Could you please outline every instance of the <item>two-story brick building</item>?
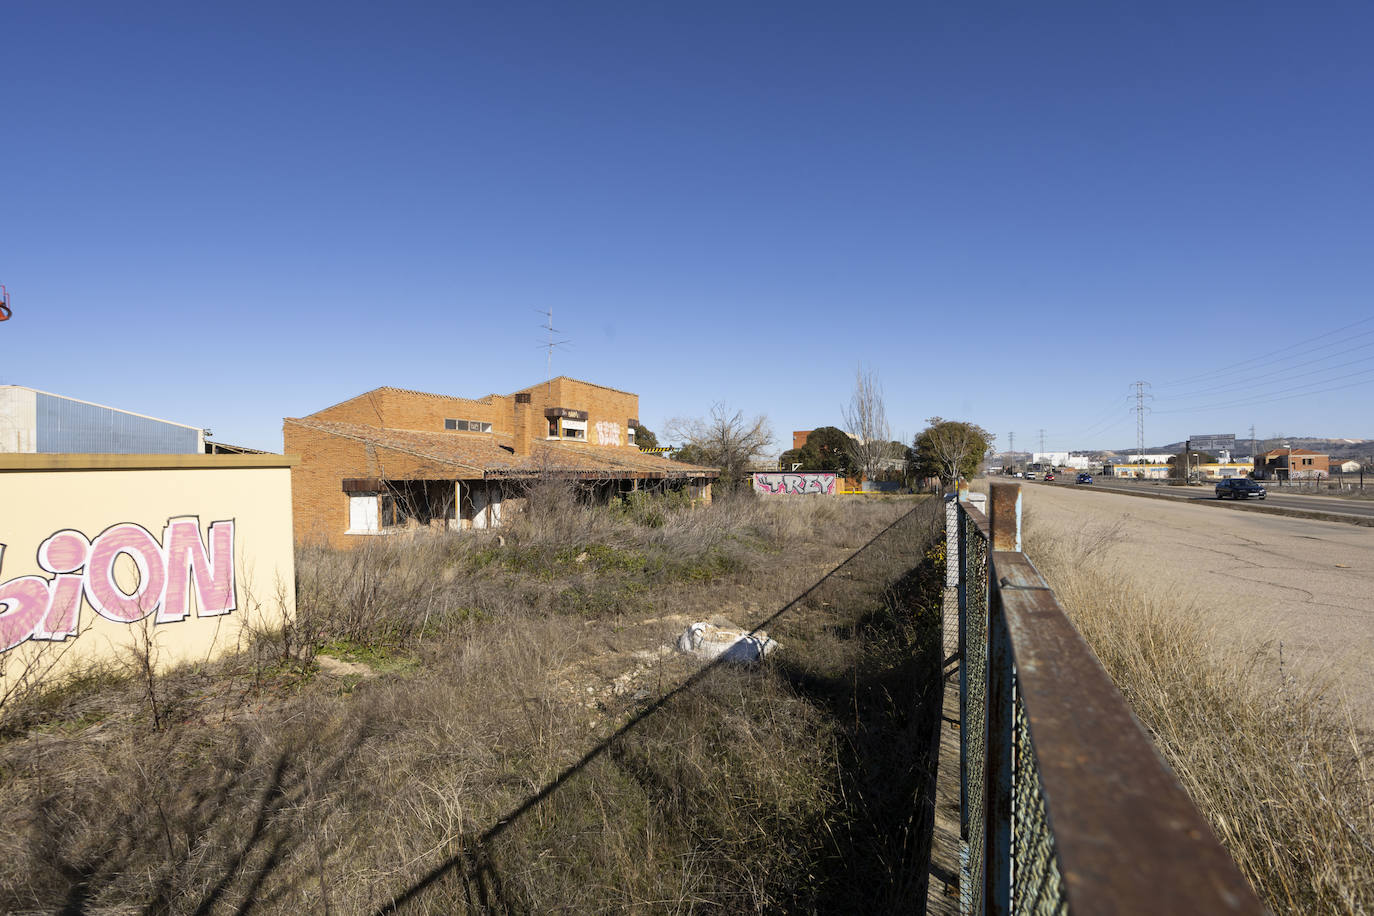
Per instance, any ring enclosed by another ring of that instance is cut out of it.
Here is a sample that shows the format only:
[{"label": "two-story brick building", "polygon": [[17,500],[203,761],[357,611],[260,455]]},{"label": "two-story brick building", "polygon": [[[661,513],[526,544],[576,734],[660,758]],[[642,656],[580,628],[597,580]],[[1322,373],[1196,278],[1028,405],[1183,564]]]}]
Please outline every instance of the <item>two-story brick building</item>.
[{"label": "two-story brick building", "polygon": [[1327,478],[1330,472],[1330,461],[1328,455],[1310,450],[1298,448],[1277,448],[1256,457],[1254,461],[1254,477],[1263,480],[1290,480]]},{"label": "two-story brick building", "polygon": [[301,456],[291,475],[296,539],[319,539],[343,547],[364,537],[421,526],[452,530],[495,527],[530,482],[547,477],[576,480],[593,497],[603,499],[640,487],[687,488],[693,497],[708,500],[717,469],[690,465],[639,452],[634,443],[638,412],[638,395],[561,376],[505,396],[494,394],[472,399],[382,387],[301,418],[284,419],[284,452]]}]

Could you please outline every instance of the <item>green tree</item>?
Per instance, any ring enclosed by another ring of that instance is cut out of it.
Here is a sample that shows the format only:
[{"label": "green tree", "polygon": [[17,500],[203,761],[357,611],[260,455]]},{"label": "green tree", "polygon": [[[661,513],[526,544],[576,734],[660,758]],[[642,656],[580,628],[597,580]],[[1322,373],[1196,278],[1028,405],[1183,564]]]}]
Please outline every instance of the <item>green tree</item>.
[{"label": "green tree", "polygon": [[927,428],[915,438],[912,449],[907,452],[908,462],[916,477],[938,477],[944,486],[950,486],[957,480],[974,476],[996,437],[978,425],[962,421],[946,420],[937,416],[929,419]]},{"label": "green tree", "polygon": [[801,451],[809,456],[803,465],[803,470],[836,470],[848,476],[853,471],[853,460],[851,454],[851,439],[844,431],[832,426],[823,426],[814,430],[808,435],[806,443]]},{"label": "green tree", "polygon": [[658,439],[653,431],[642,425],[635,428],[635,445],[641,448],[655,448],[659,447]]}]

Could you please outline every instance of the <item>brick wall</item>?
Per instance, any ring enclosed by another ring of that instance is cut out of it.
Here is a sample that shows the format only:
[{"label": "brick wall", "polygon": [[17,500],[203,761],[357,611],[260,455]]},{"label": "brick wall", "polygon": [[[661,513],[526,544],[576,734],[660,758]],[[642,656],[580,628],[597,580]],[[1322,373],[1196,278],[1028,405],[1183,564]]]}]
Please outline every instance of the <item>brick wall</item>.
[{"label": "brick wall", "polygon": [[297,541],[324,541],[334,546],[346,546],[368,536],[350,536],[345,534],[349,526],[349,498],[342,488],[344,478],[369,478],[452,480],[455,469],[407,454],[288,423],[284,426],[284,449],[286,454],[300,456],[300,463],[291,469],[291,481],[294,533]]},{"label": "brick wall", "polygon": [[[564,378],[559,378],[521,390],[530,394],[534,416],[544,424],[536,432],[536,437],[541,438],[547,434],[547,422],[542,420],[546,408],[561,407],[588,412],[588,443],[600,445],[628,445],[628,419],[638,419],[638,395]],[[605,428],[606,437],[598,432],[598,423],[615,425],[615,435],[611,435],[609,426]]]}]

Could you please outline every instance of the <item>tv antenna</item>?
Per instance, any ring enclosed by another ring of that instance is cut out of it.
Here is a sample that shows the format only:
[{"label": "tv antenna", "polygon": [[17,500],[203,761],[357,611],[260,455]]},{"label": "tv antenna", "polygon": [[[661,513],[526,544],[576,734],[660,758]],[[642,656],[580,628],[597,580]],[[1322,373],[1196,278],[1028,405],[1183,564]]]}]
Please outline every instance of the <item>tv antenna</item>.
[{"label": "tv antenna", "polygon": [[4,285],[0,283],[0,321],[9,320],[12,316],[12,312],[10,305],[9,295]]},{"label": "tv antenna", "polygon": [[557,339],[558,330],[554,327],[552,319],[553,312],[551,308],[546,310],[536,309],[538,313],[546,317],[545,323],[541,326],[548,334],[547,341],[540,344],[539,348],[547,350],[546,365],[546,378],[552,378],[551,366],[552,356],[555,349],[570,343],[569,339]]}]

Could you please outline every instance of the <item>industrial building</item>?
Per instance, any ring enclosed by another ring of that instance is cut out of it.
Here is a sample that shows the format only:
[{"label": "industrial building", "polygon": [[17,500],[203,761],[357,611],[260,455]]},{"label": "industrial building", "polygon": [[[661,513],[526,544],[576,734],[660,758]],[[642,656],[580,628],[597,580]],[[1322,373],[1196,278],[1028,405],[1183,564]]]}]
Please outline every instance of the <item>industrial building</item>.
[{"label": "industrial building", "polygon": [[41,454],[115,453],[120,454],[201,454],[205,452],[205,431],[197,427],[165,420],[22,386],[0,386],[0,453]]}]

